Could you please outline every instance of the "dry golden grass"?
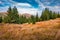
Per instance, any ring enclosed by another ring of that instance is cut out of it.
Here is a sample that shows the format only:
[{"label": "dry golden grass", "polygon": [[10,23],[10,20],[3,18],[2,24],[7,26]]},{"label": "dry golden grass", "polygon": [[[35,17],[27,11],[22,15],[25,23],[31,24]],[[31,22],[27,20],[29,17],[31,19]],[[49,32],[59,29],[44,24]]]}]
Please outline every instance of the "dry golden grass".
[{"label": "dry golden grass", "polygon": [[60,28],[60,18],[58,18],[54,20],[44,21],[40,22],[36,22],[36,24],[31,24],[33,23],[29,24],[28,23],[22,24],[7,24],[9,23],[5,24],[0,24],[0,40],[60,40],[60,30],[59,32]]}]

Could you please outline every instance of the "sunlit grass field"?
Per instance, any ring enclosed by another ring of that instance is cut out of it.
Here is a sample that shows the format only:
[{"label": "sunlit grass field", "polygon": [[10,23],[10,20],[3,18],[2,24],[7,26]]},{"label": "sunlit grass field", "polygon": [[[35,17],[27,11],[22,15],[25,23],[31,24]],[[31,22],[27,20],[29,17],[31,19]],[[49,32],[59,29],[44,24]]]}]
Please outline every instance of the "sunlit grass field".
[{"label": "sunlit grass field", "polygon": [[12,24],[6,23],[8,24],[2,23],[0,23],[0,40],[60,40],[60,18],[57,18],[57,19],[45,21],[37,22],[34,24],[30,23],[32,24],[24,23],[26,24]]}]

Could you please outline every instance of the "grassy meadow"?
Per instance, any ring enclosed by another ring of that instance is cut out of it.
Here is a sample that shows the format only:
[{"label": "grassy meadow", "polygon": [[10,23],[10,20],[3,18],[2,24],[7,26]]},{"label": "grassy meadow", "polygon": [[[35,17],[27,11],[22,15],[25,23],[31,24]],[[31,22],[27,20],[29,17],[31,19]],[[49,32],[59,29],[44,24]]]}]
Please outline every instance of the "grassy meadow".
[{"label": "grassy meadow", "polygon": [[36,22],[35,24],[29,23],[31,24],[26,23],[22,24],[8,24],[10,23],[3,24],[5,23],[0,23],[0,40],[60,40],[60,18],[57,18],[57,19],[46,21]]}]

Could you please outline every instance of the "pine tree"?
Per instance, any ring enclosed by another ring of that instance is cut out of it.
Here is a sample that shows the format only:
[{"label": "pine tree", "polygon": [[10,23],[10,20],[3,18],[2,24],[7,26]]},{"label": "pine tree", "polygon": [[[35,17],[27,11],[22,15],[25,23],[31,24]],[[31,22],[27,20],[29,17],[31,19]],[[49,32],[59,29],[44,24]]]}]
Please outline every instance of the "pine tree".
[{"label": "pine tree", "polygon": [[57,15],[54,11],[53,15],[53,19],[57,18]]},{"label": "pine tree", "polygon": [[44,18],[44,13],[43,11],[40,18],[42,19],[43,22]]},{"label": "pine tree", "polygon": [[39,21],[38,12],[36,15],[36,19],[35,19],[37,23]]},{"label": "pine tree", "polygon": [[46,15],[45,13],[46,19],[47,20],[51,19],[49,17],[49,9],[47,7],[45,10]]},{"label": "pine tree", "polygon": [[8,12],[7,16],[4,18],[4,22],[7,23],[11,23],[12,15],[12,11],[11,6],[9,7],[7,12]]},{"label": "pine tree", "polygon": [[49,18],[52,19],[53,19],[53,15],[52,11],[49,11]]},{"label": "pine tree", "polygon": [[11,23],[11,20],[9,16],[5,16],[3,20],[3,23]]},{"label": "pine tree", "polygon": [[20,24],[27,23],[27,21],[26,16],[23,16],[23,15],[19,17],[19,22]]},{"label": "pine tree", "polygon": [[24,23],[27,23],[27,19],[26,16],[23,16],[23,19]]},{"label": "pine tree", "polygon": [[27,21],[29,24],[32,23],[31,20],[31,18],[28,18]]},{"label": "pine tree", "polygon": [[49,20],[49,9],[48,8],[44,8],[46,9],[42,12],[41,19],[44,20]]},{"label": "pine tree", "polygon": [[23,16],[19,16],[19,23],[22,24],[23,24]]},{"label": "pine tree", "polygon": [[35,18],[32,14],[31,19],[31,21],[34,25],[35,23]]},{"label": "pine tree", "polygon": [[14,6],[12,16],[13,19],[11,20],[15,23],[19,23],[19,16],[16,6]]},{"label": "pine tree", "polygon": [[60,13],[58,11],[57,17],[60,18]]},{"label": "pine tree", "polygon": [[4,18],[4,22],[7,23],[19,23],[19,17],[18,12],[16,7],[14,5],[14,8],[9,7],[7,12],[8,12],[7,16]]},{"label": "pine tree", "polygon": [[2,23],[2,17],[0,17],[0,23]]}]

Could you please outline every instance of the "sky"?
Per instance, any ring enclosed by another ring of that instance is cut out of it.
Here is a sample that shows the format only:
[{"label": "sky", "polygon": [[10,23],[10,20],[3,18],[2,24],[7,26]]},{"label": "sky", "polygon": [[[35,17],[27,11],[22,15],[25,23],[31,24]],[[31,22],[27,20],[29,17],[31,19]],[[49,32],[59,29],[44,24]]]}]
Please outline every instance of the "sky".
[{"label": "sky", "polygon": [[22,13],[27,13],[35,15],[37,12],[40,16],[41,14],[41,13],[45,8],[49,8],[51,10],[56,12],[60,12],[60,0],[0,0],[0,12],[6,12],[8,10],[9,6],[13,7],[16,6],[18,10],[19,13],[24,14]]}]

